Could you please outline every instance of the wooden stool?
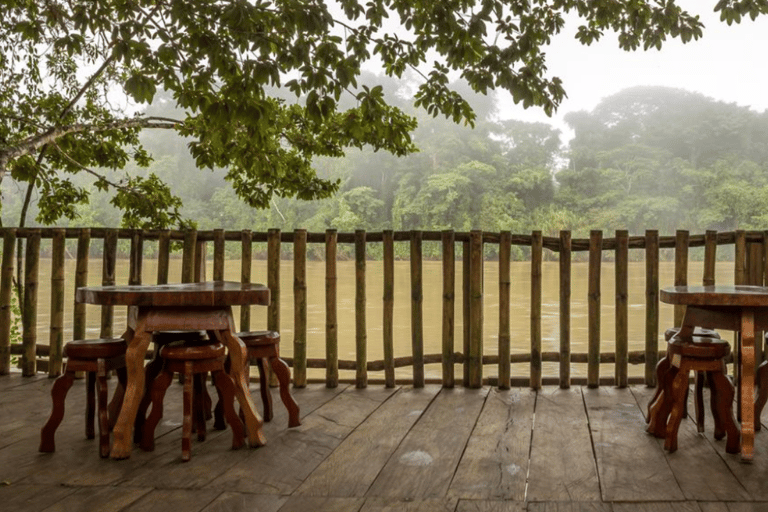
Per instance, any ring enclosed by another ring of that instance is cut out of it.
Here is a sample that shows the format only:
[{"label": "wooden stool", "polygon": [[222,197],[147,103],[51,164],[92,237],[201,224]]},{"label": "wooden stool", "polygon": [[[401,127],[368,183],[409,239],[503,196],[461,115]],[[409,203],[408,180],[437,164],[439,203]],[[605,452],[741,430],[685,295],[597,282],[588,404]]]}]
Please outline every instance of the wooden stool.
[{"label": "wooden stool", "polygon": [[725,359],[730,353],[730,344],[720,339],[699,337],[695,336],[687,339],[673,337],[668,344],[668,356],[670,360],[670,370],[663,376],[664,395],[654,409],[651,424],[655,424],[657,435],[659,428],[664,427],[665,449],[673,453],[677,448],[677,434],[684,411],[690,371],[705,372],[710,386],[711,396],[710,402],[715,423],[714,434],[715,439],[722,439],[727,433],[726,453],[738,453],[740,433],[736,425],[733,413],[733,402],[735,390],[725,372]]},{"label": "wooden stool", "polygon": [[[272,331],[252,331],[235,334],[245,343],[247,350],[247,361],[256,361],[260,374],[260,391],[264,408],[263,416],[265,421],[270,421],[274,416],[267,369],[271,368],[277,377],[279,384],[280,396],[289,414],[289,427],[295,427],[300,425],[300,409],[290,393],[290,370],[288,366],[279,356],[279,348],[280,338],[279,333]],[[215,412],[216,422],[221,426],[222,421],[218,403]]]},{"label": "wooden stool", "polygon": [[[147,411],[151,402],[151,389],[153,381],[160,373],[163,367],[163,360],[160,355],[162,347],[174,343],[178,344],[185,343],[191,345],[209,343],[206,331],[190,330],[188,331],[160,331],[152,333],[153,351],[152,359],[145,365],[145,392],[138,409],[134,425],[134,443],[140,443]],[[202,393],[204,398],[202,411],[206,420],[212,417],[211,410],[212,402],[205,384],[207,374],[201,373],[194,376],[195,393]],[[196,410],[195,414],[200,413]]]},{"label": "wooden stool", "polygon": [[[695,385],[695,414],[698,432],[704,432],[703,380],[703,375],[697,372],[694,379]],[[668,355],[658,362],[656,367],[657,383],[656,391],[648,404],[646,423],[649,423],[651,418],[651,408],[655,401],[660,397],[663,392],[663,387],[661,383],[664,381],[664,376],[668,371],[670,367],[670,363]],[[696,327],[693,332],[694,336],[705,338],[720,339],[720,334],[713,330]],[[678,326],[665,330],[665,341],[668,342],[681,330]],[[687,413],[687,399],[686,401],[686,415]]]},{"label": "wooden stool", "polygon": [[[52,411],[48,420],[41,430],[40,452],[55,452],[55,432],[63,419],[66,396],[75,379],[75,372],[82,371],[86,372],[87,401],[85,430],[87,439],[94,439],[95,404],[98,403],[99,448],[101,457],[108,457],[110,452],[110,431],[116,420],[122,404],[126,382],[125,356],[127,345],[123,339],[93,339],[71,341],[64,346],[64,354],[67,358],[63,374],[55,380],[51,390],[53,405]],[[107,406],[107,383],[108,373],[113,370],[117,370],[119,381],[114,393],[112,401]]]},{"label": "wooden stool", "polygon": [[[233,432],[232,449],[240,448],[244,443],[244,426],[234,410],[234,383],[224,369],[226,349],[221,343],[202,345],[172,344],[161,347],[160,356],[163,361],[162,371],[154,380],[151,391],[151,411],[144,424],[141,439],[141,447],[148,451],[154,450],[154,431],[162,416],[162,405],[164,396],[173,378],[174,372],[184,375],[182,445],[182,461],[190,460],[191,437],[193,418],[193,409],[202,410],[202,395],[193,391],[194,375],[210,371],[219,396],[219,401],[222,405],[223,415]],[[206,435],[204,415],[196,414],[195,422],[198,440],[203,441]]]}]

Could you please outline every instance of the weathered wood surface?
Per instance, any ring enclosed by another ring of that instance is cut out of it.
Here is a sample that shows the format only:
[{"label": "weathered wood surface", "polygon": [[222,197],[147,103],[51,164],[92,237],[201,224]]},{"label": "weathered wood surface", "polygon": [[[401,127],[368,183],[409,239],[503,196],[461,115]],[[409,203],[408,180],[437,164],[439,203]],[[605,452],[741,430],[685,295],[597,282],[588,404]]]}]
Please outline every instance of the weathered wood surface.
[{"label": "weathered wood surface", "polygon": [[[738,455],[725,454],[724,442],[713,440],[711,415],[706,417],[706,433],[698,435],[692,420],[681,423],[678,452],[670,455],[663,451],[663,443],[645,433],[644,410],[654,390],[644,387],[588,389],[584,387],[500,390],[486,387],[480,390],[373,386],[361,391],[347,384],[331,389],[315,384],[292,391],[302,410],[302,427],[288,429],[286,409],[275,399],[275,418],[265,425],[266,447],[231,450],[231,432],[210,430],[204,443],[193,440],[191,462],[180,463],[181,386],[175,384],[169,389],[153,453],[136,449],[129,460],[100,459],[96,441],[84,439],[85,381],[76,381],[67,398],[67,411],[56,435],[57,451],[52,454],[38,454],[39,430],[50,410],[51,379],[42,376],[24,379],[17,373],[0,378],[0,507],[14,512],[73,510],[125,511],[172,510],[215,512],[250,510],[291,512],[295,511],[556,512],[740,512],[768,510],[768,434],[758,433],[754,463],[742,464]],[[259,384],[253,383],[250,391],[257,397]]]}]

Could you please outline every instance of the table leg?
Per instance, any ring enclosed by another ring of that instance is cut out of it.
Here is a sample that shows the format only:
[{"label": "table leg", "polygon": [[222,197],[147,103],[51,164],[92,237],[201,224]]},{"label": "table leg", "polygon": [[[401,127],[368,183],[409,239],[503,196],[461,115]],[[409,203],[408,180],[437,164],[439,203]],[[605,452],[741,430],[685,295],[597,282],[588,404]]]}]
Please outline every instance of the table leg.
[{"label": "table leg", "polygon": [[113,431],[114,438],[110,454],[112,459],[124,459],[130,457],[133,440],[132,432],[139,404],[145,389],[144,358],[151,339],[151,334],[143,328],[146,322],[144,317],[140,315],[138,319],[136,329],[132,332],[128,331],[124,336],[128,345],[126,356],[127,381],[125,393],[121,410]]},{"label": "table leg", "polygon": [[217,336],[227,346],[231,362],[230,375],[235,384],[235,393],[244,416],[250,447],[264,446],[266,442],[262,429],[263,422],[253,403],[244,371],[247,354],[247,350],[243,342],[232,334],[232,330],[216,331]]},{"label": "table leg", "polygon": [[754,314],[753,310],[744,310],[741,314],[741,373],[740,377],[741,397],[741,461],[746,462],[752,462],[754,454],[754,387],[755,365],[755,347]]}]

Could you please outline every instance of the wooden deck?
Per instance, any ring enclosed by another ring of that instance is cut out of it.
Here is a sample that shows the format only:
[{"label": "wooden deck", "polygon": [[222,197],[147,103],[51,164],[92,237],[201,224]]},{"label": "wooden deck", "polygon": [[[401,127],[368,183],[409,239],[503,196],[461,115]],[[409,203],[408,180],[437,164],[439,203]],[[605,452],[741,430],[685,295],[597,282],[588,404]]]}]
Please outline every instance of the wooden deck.
[{"label": "wooden deck", "polygon": [[302,409],[303,426],[288,430],[286,414],[275,392],[276,419],[264,426],[268,444],[263,448],[232,451],[230,433],[213,431],[205,442],[193,442],[191,463],[180,463],[180,386],[173,385],[166,398],[166,410],[155,452],[148,453],[136,448],[130,460],[120,461],[99,459],[96,440],[87,441],[83,434],[84,382],[76,382],[69,394],[67,413],[57,435],[57,453],[38,454],[39,431],[50,409],[50,380],[44,377],[26,378],[15,375],[0,378],[0,510],[15,511],[247,511],[458,511],[462,512],[577,511],[605,512],[642,511],[732,512],[768,510],[768,431],[757,433],[755,463],[748,465],[724,451],[724,441],[715,442],[710,432],[699,436],[691,420],[682,423],[677,454],[665,454],[662,442],[644,433],[643,410],[653,391],[644,387],[558,390],[550,387],[538,393],[521,387],[509,391],[398,387],[392,390],[376,386],[361,391],[344,385],[332,390],[316,385],[293,391]]}]

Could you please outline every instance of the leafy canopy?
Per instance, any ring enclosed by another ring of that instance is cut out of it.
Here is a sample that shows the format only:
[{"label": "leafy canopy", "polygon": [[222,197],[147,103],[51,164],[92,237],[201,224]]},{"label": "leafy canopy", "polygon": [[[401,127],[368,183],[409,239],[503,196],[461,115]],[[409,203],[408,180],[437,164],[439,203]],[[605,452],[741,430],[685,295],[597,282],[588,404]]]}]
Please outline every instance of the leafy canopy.
[{"label": "leafy canopy", "polygon": [[[125,226],[166,226],[181,222],[178,199],[155,175],[127,175],[121,180],[110,180],[104,169],[123,170],[131,162],[147,168],[152,158],[141,146],[138,134],[149,129],[172,129],[187,138],[189,150],[199,168],[223,168],[236,193],[252,207],[267,207],[274,195],[308,200],[327,197],[337,190],[339,183],[319,178],[311,166],[313,156],[343,156],[347,148],[367,147],[403,156],[416,150],[410,136],[417,122],[386,99],[381,87],[357,82],[366,63],[381,67],[387,75],[401,79],[409,71],[421,77],[414,103],[432,115],[472,124],[476,116],[464,98],[449,86],[449,77],[458,75],[477,93],[501,88],[526,107],[539,107],[551,115],[566,94],[559,79],[548,76],[544,51],[552,36],[562,31],[567,14],[576,13],[582,22],[574,35],[585,45],[599,39],[607,31],[617,32],[619,45],[626,50],[659,48],[668,35],[686,41],[700,37],[703,25],[671,0],[339,0],[329,3],[317,0],[0,0],[0,181],[6,174],[40,189],[40,221],[48,223],[76,215],[75,204],[88,201],[88,190],[72,184],[71,175],[83,172],[95,175],[95,188],[115,190],[113,203],[125,212]],[[144,115],[124,98],[148,105],[160,90],[168,91],[185,115],[177,119]],[[728,23],[768,11],[764,1],[719,0],[716,7]]]}]

